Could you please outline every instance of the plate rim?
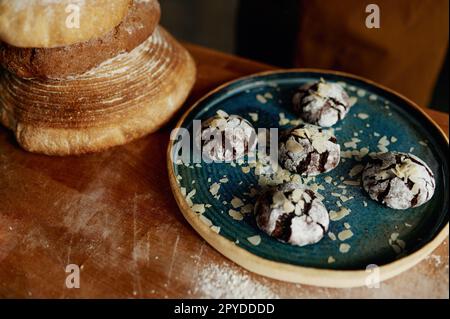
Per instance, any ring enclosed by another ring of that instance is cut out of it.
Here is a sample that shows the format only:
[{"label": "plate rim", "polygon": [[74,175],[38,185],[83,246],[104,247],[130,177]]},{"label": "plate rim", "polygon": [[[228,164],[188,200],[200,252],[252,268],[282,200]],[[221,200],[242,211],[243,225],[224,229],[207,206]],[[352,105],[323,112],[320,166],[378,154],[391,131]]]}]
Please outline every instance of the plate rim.
[{"label": "plate rim", "polygon": [[[197,233],[201,237],[216,250],[229,259],[249,271],[271,278],[283,281],[322,287],[347,288],[364,286],[370,271],[366,270],[339,270],[300,266],[266,259],[250,252],[224,237],[216,233],[208,226],[198,218],[197,214],[190,208],[182,194],[176,178],[171,156],[173,149],[173,143],[169,141],[167,149],[167,165],[171,189],[180,210],[184,217]],[[278,69],[254,73],[228,81],[211,90],[193,103],[183,114],[176,124],[174,129],[180,128],[185,119],[206,99],[225,88],[237,82],[268,75],[288,73],[322,73],[341,76],[357,80],[385,91],[401,99],[427,119],[440,133],[448,145],[449,139],[440,126],[414,102],[396,91],[364,77],[340,71],[311,68],[292,68],[290,69]],[[413,267],[434,251],[449,235],[449,221],[430,242],[411,254],[386,264],[378,266],[380,282],[391,278]]]}]

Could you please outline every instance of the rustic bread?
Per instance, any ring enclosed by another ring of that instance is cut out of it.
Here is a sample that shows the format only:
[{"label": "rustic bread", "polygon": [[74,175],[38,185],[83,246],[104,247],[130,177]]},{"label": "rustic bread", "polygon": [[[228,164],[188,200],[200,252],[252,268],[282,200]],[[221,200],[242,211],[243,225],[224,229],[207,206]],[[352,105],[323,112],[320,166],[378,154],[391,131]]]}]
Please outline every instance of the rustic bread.
[{"label": "rustic bread", "polygon": [[83,42],[93,38],[98,38],[111,30],[123,20],[129,8],[131,0],[14,0],[0,0],[0,40],[16,47],[48,48],[68,45],[79,42]]},{"label": "rustic bread", "polygon": [[168,121],[183,103],[195,81],[195,64],[187,51],[159,26],[150,38],[129,53],[121,54],[82,75],[71,77],[64,80],[51,80],[23,79],[5,71],[0,76],[0,121],[13,131],[20,145],[28,151],[53,155],[63,155],[80,154],[99,151],[118,145],[126,143],[158,129]]},{"label": "rustic bread", "polygon": [[31,78],[63,78],[70,75],[81,74],[98,65],[102,62],[123,52],[129,52],[144,41],[151,35],[159,21],[160,15],[160,8],[157,0],[150,0],[146,1],[138,0],[134,0],[132,5],[125,18],[121,23],[106,34],[98,38],[62,47],[52,48],[21,48],[12,46],[5,43],[0,43],[0,61],[3,67],[20,77]]}]

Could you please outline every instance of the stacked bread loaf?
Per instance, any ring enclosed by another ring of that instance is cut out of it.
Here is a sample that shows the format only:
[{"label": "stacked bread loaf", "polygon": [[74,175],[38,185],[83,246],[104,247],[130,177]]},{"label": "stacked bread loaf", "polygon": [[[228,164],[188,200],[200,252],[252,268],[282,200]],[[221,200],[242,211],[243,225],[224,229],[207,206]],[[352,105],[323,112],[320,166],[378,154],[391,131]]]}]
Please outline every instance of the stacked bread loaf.
[{"label": "stacked bread loaf", "polygon": [[195,65],[189,54],[169,33],[159,26],[160,8],[156,0],[0,0],[0,62],[4,70],[0,71],[0,121],[14,132],[19,144],[28,151],[53,155],[80,154],[99,151],[117,145],[123,144],[156,130],[168,121],[185,100],[195,81]]}]

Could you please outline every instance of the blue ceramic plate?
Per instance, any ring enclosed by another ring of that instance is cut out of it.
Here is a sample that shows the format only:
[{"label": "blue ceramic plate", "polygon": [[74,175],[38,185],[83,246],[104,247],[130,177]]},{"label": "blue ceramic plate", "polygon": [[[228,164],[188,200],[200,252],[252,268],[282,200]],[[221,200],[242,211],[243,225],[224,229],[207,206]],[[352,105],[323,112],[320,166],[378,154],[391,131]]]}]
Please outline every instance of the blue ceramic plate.
[{"label": "blue ceramic plate", "polygon": [[[329,173],[321,175],[309,183],[320,187],[319,193],[325,197],[324,202],[329,211],[339,211],[342,205],[352,212],[340,220],[330,221],[330,236],[326,236],[317,244],[304,247],[298,247],[280,242],[268,236],[257,228],[252,214],[244,212],[242,220],[236,220],[236,213],[230,215],[230,208],[239,211],[243,208],[234,208],[231,202],[234,197],[241,199],[245,205],[255,203],[254,193],[260,189],[259,178],[252,167],[248,173],[247,164],[237,165],[222,163],[181,164],[175,142],[170,142],[168,164],[173,192],[184,215],[194,228],[213,246],[229,258],[248,269],[264,275],[284,280],[326,286],[353,286],[365,284],[367,265],[377,265],[381,271],[381,280],[391,277],[415,264],[439,244],[448,235],[448,197],[447,184],[449,175],[447,157],[448,141],[440,129],[414,104],[398,94],[364,79],[342,73],[310,70],[294,70],[264,73],[236,80],[213,91],[196,103],[181,119],[178,126],[192,131],[193,120],[205,120],[221,109],[230,114],[237,114],[247,119],[257,128],[275,127],[285,129],[294,124],[297,117],[292,111],[291,102],[294,90],[302,84],[323,79],[332,82],[339,82],[356,101],[346,118],[333,127],[342,151],[353,150],[352,146],[345,147],[344,143],[357,138],[356,149],[367,148],[372,152],[379,152],[379,140],[384,137],[391,143],[386,147],[392,151],[410,152],[424,160],[434,172],[436,180],[436,192],[429,202],[419,207],[402,211],[391,209],[371,200],[360,186],[344,184],[344,180],[356,180],[347,175],[353,166],[364,163],[364,158],[360,161],[351,156],[342,160],[338,167]],[[210,190],[213,183],[221,184],[216,196]],[[346,229],[351,230],[352,236],[344,240],[339,239],[344,234]],[[173,154],[174,162],[169,159]]]}]

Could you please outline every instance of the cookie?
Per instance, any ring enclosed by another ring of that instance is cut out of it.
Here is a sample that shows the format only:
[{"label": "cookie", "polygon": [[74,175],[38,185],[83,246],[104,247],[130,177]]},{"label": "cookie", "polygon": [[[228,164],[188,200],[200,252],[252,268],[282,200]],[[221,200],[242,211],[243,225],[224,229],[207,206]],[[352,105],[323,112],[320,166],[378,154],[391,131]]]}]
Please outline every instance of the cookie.
[{"label": "cookie", "polygon": [[299,88],[293,97],[293,103],[294,109],[301,117],[305,122],[324,127],[331,127],[346,116],[350,107],[349,97],[345,90],[337,83],[328,83],[323,80],[312,84],[306,84]]},{"label": "cookie", "polygon": [[0,122],[13,131],[19,144],[28,151],[50,155],[74,155],[101,151],[113,146],[124,144],[155,131],[165,124],[183,104],[195,81],[195,63],[187,51],[171,36],[159,26],[150,38],[129,53],[119,55],[84,74],[70,79],[60,80],[22,79],[6,71],[0,73]]},{"label": "cookie", "polygon": [[212,161],[221,162],[229,162],[243,157],[255,149],[257,139],[255,130],[251,123],[245,119],[237,115],[228,115],[225,111],[219,110],[216,115],[203,122],[201,130],[201,138],[197,136],[197,143],[201,145],[203,157]]},{"label": "cookie", "polygon": [[19,77],[28,78],[63,78],[75,75],[79,75],[107,60],[121,53],[129,52],[146,40],[153,32],[160,19],[160,8],[157,0],[151,0],[145,1],[133,0],[132,5],[124,19],[114,28],[100,37],[66,46],[53,48],[20,48],[0,42],[0,59],[2,66]]},{"label": "cookie", "polygon": [[433,173],[426,163],[412,154],[396,152],[389,152],[374,156],[367,164],[362,174],[363,187],[372,199],[394,209],[407,209],[413,207],[417,207],[429,201],[433,195],[435,190],[435,181]]},{"label": "cookie", "polygon": [[258,227],[269,235],[279,240],[293,245],[302,246],[313,244],[319,242],[327,231],[329,226],[329,217],[327,209],[314,191],[294,183],[287,183],[269,189],[260,196],[255,205],[254,211]]},{"label": "cookie", "polygon": [[279,161],[282,167],[292,172],[309,176],[314,176],[319,174],[328,172],[335,168],[339,163],[340,159],[340,146],[337,142],[336,138],[330,130],[323,129],[317,126],[308,124],[302,124],[281,134],[279,140]]},{"label": "cookie", "polygon": [[48,48],[68,45],[100,37],[110,31],[122,21],[130,6],[131,0],[1,0],[0,5],[0,41],[19,47]]}]

